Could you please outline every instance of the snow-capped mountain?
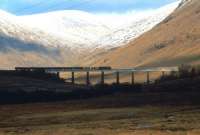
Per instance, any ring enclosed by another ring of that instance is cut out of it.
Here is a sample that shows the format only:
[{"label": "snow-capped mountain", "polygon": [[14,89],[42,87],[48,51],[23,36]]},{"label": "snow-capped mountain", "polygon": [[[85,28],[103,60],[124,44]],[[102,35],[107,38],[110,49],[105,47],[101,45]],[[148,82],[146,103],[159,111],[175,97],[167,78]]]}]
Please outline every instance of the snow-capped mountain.
[{"label": "snow-capped mountain", "polygon": [[[79,65],[79,58],[85,56],[89,55],[89,52],[93,52],[96,48],[105,50],[123,45],[139,36],[159,23],[177,8],[180,2],[176,2],[155,10],[151,10],[143,12],[131,12],[124,14],[93,14],[81,11],[68,10],[64,11],[58,11],[40,14],[25,16],[16,16],[1,10],[0,11],[0,56],[7,56],[3,59],[7,62],[7,61],[15,62],[14,66],[21,65],[25,65],[28,61],[29,65],[34,65],[36,59],[36,65],[45,65],[46,63],[54,65],[66,64],[73,65]],[[33,53],[30,60],[27,56],[31,53]],[[17,57],[22,54],[26,57]],[[14,53],[16,57],[9,56]]]},{"label": "snow-capped mountain", "polygon": [[[140,12],[130,12],[123,15],[115,14],[108,15],[98,14],[93,14],[81,11],[70,10],[66,11],[59,11],[40,14],[25,16],[21,16],[17,19],[23,23],[23,24],[34,28],[35,29],[39,29],[56,37],[61,38],[61,40],[64,40],[68,47],[78,49],[88,48],[92,49],[97,48],[105,48],[103,49],[110,48],[120,46],[136,38],[145,32],[149,30],[166,18],[169,14],[173,12],[180,2],[175,2],[158,9]],[[62,47],[64,46],[58,45]]]}]

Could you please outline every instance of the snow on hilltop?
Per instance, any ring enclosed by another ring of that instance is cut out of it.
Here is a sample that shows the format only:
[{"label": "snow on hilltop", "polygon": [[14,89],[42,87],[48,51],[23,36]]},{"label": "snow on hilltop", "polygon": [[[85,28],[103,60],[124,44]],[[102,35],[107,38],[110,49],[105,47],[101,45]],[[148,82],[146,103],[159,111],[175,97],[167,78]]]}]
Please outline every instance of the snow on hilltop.
[{"label": "snow on hilltop", "polygon": [[151,29],[156,25],[162,21],[174,11],[177,7],[180,2],[180,1],[173,3],[163,7],[156,10],[149,11],[145,11],[140,13],[134,13],[127,16],[134,19],[129,19],[126,24],[123,25],[116,30],[115,30],[111,33],[108,35],[107,35],[99,40],[100,44],[99,47],[111,47],[109,48],[120,46],[126,44],[130,41],[138,37]]},{"label": "snow on hilltop", "polygon": [[137,11],[124,14],[93,14],[81,11],[70,10],[62,11],[58,11],[40,14],[31,15],[25,16],[15,16],[0,10],[0,34],[6,35],[10,37],[14,37],[24,41],[28,41],[35,42],[42,45],[46,46],[57,47],[62,47],[67,48],[71,50],[82,50],[100,48],[107,49],[118,46],[123,45],[136,38],[145,32],[149,30],[159,23],[164,19],[177,8],[180,2],[175,2],[159,9],[146,11],[142,12]]},{"label": "snow on hilltop", "polygon": [[95,44],[96,40],[100,37],[107,34],[112,30],[108,28],[108,27],[100,22],[95,16],[95,15],[80,11],[68,10],[70,11],[58,11],[41,14],[26,16],[19,17],[20,20],[27,25],[28,25],[34,28],[39,29],[57,37],[64,39],[67,43],[72,43],[67,45],[72,46],[72,48],[83,47],[88,47]]}]

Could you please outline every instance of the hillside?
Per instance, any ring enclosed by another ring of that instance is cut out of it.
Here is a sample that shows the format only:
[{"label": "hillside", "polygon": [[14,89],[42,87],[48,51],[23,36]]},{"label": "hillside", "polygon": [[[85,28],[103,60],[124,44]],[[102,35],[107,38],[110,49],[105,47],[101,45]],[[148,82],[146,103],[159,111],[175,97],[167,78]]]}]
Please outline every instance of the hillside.
[{"label": "hillside", "polygon": [[[91,54],[97,54],[101,52],[106,52],[111,49],[121,46],[136,38],[153,27],[164,19],[177,7],[178,3],[176,2],[160,8],[149,11],[128,13],[124,15],[107,15],[93,14],[81,11],[70,10],[62,11],[58,11],[40,14],[25,16],[16,16],[1,10],[0,11],[1,20],[0,21],[0,60],[1,62],[0,69],[12,68],[16,66],[67,66],[76,66],[81,64],[83,57],[91,56]],[[131,18],[130,16],[135,16]],[[117,21],[122,20],[124,21]]]},{"label": "hillside", "polygon": [[122,67],[145,66],[173,66],[187,63],[194,64],[200,63],[200,4],[200,0],[184,0],[174,12],[162,22],[151,30],[143,35],[137,39],[131,42],[126,46],[109,52],[97,57],[91,61],[90,65],[110,65],[114,67]]}]

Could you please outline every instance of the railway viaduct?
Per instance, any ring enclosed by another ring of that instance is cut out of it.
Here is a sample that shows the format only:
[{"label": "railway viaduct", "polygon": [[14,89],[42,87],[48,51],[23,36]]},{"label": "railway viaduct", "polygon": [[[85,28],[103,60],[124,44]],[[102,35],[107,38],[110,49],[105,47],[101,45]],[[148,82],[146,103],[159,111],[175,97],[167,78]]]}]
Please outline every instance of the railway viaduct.
[{"label": "railway viaduct", "polygon": [[122,68],[118,69],[109,67],[16,67],[15,70],[18,71],[43,71],[49,73],[55,73],[59,76],[60,73],[62,72],[66,72],[71,73],[71,83],[74,84],[75,84],[76,80],[75,79],[75,73],[80,72],[85,72],[86,74],[86,84],[89,85],[90,85],[90,74],[91,72],[96,73],[100,73],[101,79],[101,84],[103,85],[105,82],[105,73],[110,72],[112,72],[116,74],[116,84],[120,84],[120,74],[125,73],[130,73],[131,75],[131,81],[134,86],[135,82],[135,73],[138,72],[142,72],[146,74],[146,83],[149,84],[150,82],[150,73],[153,72],[161,72],[164,77],[166,71],[167,72],[178,72],[178,67],[163,67],[145,68]]}]

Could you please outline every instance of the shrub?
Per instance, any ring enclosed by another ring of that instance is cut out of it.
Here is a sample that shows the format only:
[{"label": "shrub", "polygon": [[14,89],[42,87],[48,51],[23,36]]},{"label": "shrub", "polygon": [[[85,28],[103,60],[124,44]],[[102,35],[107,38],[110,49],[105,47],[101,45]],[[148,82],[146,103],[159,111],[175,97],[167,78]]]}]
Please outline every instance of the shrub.
[{"label": "shrub", "polygon": [[163,76],[156,80],[155,82],[158,83],[165,81],[168,81],[180,79],[189,78],[200,77],[200,66],[183,65],[182,65],[179,67],[179,71],[177,72],[173,71],[168,75]]}]

